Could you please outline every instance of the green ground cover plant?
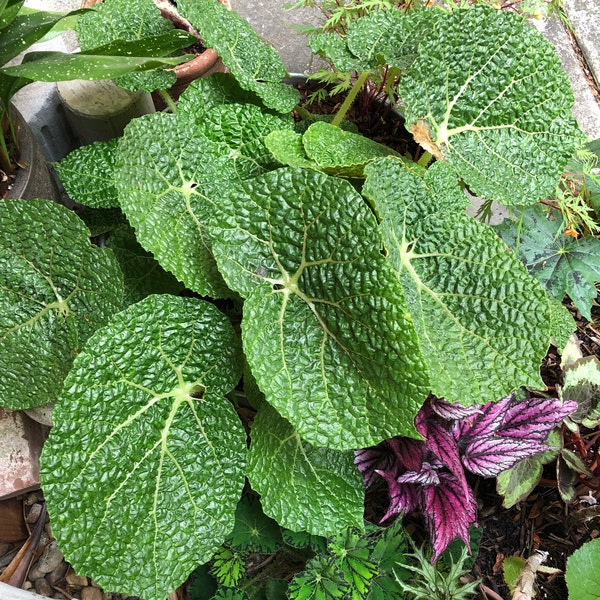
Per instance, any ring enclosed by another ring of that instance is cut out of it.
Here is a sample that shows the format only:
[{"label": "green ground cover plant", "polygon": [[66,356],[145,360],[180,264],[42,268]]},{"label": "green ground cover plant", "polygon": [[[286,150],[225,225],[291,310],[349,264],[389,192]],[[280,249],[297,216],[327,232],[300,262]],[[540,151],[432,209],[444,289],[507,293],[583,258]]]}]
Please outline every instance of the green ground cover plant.
[{"label": "green ground cover plant", "polygon": [[[407,484],[430,486],[436,473],[444,482],[460,471],[446,425],[426,429],[417,416],[433,395],[468,409],[504,399],[487,413],[496,428],[509,428],[512,392],[519,388],[544,389],[538,368],[551,342],[562,350],[576,325],[568,313],[489,226],[464,214],[469,201],[463,188],[516,209],[535,205],[553,192],[583,137],[571,114],[573,95],[553,48],[517,14],[482,6],[460,9],[374,10],[354,20],[330,52],[357,72],[349,100],[383,63],[397,72],[405,126],[426,152],[416,161],[357,133],[344,120],[350,101],[331,119],[308,114],[274,50],[257,37],[246,22],[214,0],[180,0],[178,7],[231,70],[193,83],[170,110],[132,120],[121,139],[77,150],[56,167],[67,190],[94,220],[100,248],[90,245],[84,224],[68,209],[44,201],[3,203],[0,207],[2,284],[0,368],[16,376],[0,383],[4,406],[16,410],[55,401],[53,428],[42,457],[42,479],[54,534],[73,567],[105,587],[153,600],[163,599],[200,564],[210,562],[234,528],[237,503],[247,482],[260,497],[264,513],[288,530],[329,537],[353,527],[363,528],[365,486],[354,453],[400,436],[418,446],[425,430],[442,463],[423,461],[401,473]],[[533,448],[532,455],[548,449],[539,431],[534,439],[508,434],[513,448]],[[54,243],[40,243],[40,231],[52,221]],[[97,212],[117,210],[113,226]],[[464,522],[449,532],[466,537]],[[450,513],[450,499],[435,515]]]}]

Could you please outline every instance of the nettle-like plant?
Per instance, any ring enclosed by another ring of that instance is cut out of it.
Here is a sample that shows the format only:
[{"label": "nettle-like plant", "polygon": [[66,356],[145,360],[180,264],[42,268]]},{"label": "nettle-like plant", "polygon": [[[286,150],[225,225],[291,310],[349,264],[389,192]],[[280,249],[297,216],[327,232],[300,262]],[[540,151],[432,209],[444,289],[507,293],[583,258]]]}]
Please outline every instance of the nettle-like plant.
[{"label": "nettle-like plant", "polygon": [[[420,439],[424,431],[415,418],[430,394],[469,407],[504,397],[519,386],[542,387],[538,369],[552,339],[561,348],[575,328],[572,319],[489,227],[466,215],[465,184],[474,193],[515,206],[535,203],[552,191],[582,136],[571,114],[572,92],[552,47],[517,15],[482,7],[465,10],[374,11],[351,23],[345,51],[362,74],[385,61],[402,74],[399,90],[407,128],[437,161],[428,168],[346,128],[341,116],[296,124],[291,114],[300,99],[275,51],[257,38],[248,24],[213,0],[179,0],[178,7],[232,71],[196,82],[181,96],[174,113],[155,113],[132,121],[121,140],[80,149],[57,166],[74,199],[95,209],[120,208],[127,219],[100,249],[87,243],[88,231],[74,213],[46,201],[1,204],[0,269],[2,284],[0,366],[7,375],[0,383],[2,403],[13,410],[56,401],[53,427],[42,457],[42,481],[55,536],[72,565],[104,586],[153,600],[164,598],[200,563],[208,562],[229,534],[245,480],[259,496],[265,513],[287,529],[327,536],[349,526],[363,527],[364,485],[353,452],[396,436]],[[235,409],[243,391],[255,408],[248,435]]]}]

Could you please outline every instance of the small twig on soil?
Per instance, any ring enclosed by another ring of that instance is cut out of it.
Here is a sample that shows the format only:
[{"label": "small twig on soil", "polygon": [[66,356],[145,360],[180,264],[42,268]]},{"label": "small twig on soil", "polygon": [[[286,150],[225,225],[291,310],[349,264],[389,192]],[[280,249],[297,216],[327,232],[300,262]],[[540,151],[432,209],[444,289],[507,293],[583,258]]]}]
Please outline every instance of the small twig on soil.
[{"label": "small twig on soil", "polygon": [[486,599],[487,600],[504,600],[502,597],[487,586],[480,584],[480,588]]},{"label": "small twig on soil", "polygon": [[532,600],[535,596],[535,591],[534,589],[536,574],[539,568],[548,557],[548,553],[543,551],[537,550],[528,558],[524,567],[518,579],[512,595],[512,600]]}]

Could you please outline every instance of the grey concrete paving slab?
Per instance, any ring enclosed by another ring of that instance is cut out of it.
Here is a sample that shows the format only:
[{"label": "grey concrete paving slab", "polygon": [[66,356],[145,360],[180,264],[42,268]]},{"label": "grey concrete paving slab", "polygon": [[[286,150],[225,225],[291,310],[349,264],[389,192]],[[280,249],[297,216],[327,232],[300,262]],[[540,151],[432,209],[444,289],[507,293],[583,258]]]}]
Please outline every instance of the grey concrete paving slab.
[{"label": "grey concrete paving slab", "polygon": [[575,99],[573,113],[585,134],[592,139],[600,138],[600,106],[592,92],[588,80],[582,70],[571,39],[565,28],[564,24],[555,19],[548,21],[543,35],[554,45],[561,60],[563,68],[569,76]]},{"label": "grey concrete paving slab", "polygon": [[565,12],[572,26],[573,31],[588,66],[597,84],[600,85],[600,0],[565,0]]}]

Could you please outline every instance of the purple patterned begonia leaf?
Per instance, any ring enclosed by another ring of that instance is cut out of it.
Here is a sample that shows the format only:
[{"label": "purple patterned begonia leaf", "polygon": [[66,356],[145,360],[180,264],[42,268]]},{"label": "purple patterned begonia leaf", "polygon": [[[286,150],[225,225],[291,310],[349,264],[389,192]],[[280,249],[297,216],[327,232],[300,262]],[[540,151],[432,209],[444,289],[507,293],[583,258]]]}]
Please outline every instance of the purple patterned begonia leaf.
[{"label": "purple patterned begonia leaf", "polygon": [[577,403],[570,401],[563,403],[559,398],[531,398],[524,401],[513,400],[507,408],[502,424],[497,430],[498,434],[504,437],[512,437],[545,442],[551,430],[555,427],[567,416],[578,408]]},{"label": "purple patterned begonia leaf", "polygon": [[467,419],[481,412],[481,406],[468,406],[468,407],[458,403],[449,403],[442,399],[432,396],[429,400],[432,410],[441,417],[449,421]]},{"label": "purple patterned begonia leaf", "polygon": [[495,477],[518,462],[535,454],[550,449],[546,444],[533,440],[526,439],[522,440],[508,437],[497,437],[487,436],[471,442],[465,449],[462,456],[464,467],[473,473],[486,478]]},{"label": "purple patterned begonia leaf", "polygon": [[386,480],[389,489],[390,503],[388,510],[381,520],[383,522],[392,517],[402,513],[408,513],[414,510],[418,507],[418,491],[420,487],[414,484],[408,483],[400,483],[396,480],[398,476],[391,471],[386,472],[382,471],[378,473]]},{"label": "purple patterned begonia leaf", "polygon": [[458,443],[453,433],[450,428],[451,424],[438,415],[432,403],[428,400],[420,410],[415,418],[415,427],[419,433],[425,437],[425,445],[432,454],[436,456],[441,463],[449,469],[462,484],[466,494],[468,485],[464,473],[464,468],[460,456]]},{"label": "purple patterned begonia leaf", "polygon": [[394,437],[388,441],[396,456],[396,458],[406,470],[418,471],[425,457],[425,449],[423,441],[402,437]]},{"label": "purple patterned begonia leaf", "polygon": [[386,471],[390,470],[396,461],[397,457],[392,446],[387,440],[375,446],[355,451],[355,457],[354,462],[363,476],[364,484],[367,489],[380,480],[380,475],[378,471]]},{"label": "purple patterned begonia leaf", "polygon": [[482,436],[493,434],[502,423],[506,411],[512,399],[512,394],[495,402],[488,402],[480,408],[481,412],[473,417],[466,419],[460,423],[459,435],[461,442],[471,439],[476,439]]},{"label": "purple patterned begonia leaf", "polygon": [[395,479],[397,483],[414,483],[422,485],[440,485],[440,480],[438,470],[428,462],[423,462],[420,471],[407,471]]},{"label": "purple patterned begonia leaf", "polygon": [[462,484],[452,474],[445,472],[440,474],[440,485],[434,486],[428,486],[421,488],[422,500],[421,508],[425,518],[434,551],[431,562],[435,562],[440,555],[453,540],[459,537],[470,547],[469,534],[469,526],[476,521],[477,507],[475,498],[470,488],[466,497]]}]

